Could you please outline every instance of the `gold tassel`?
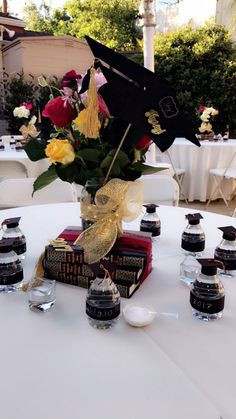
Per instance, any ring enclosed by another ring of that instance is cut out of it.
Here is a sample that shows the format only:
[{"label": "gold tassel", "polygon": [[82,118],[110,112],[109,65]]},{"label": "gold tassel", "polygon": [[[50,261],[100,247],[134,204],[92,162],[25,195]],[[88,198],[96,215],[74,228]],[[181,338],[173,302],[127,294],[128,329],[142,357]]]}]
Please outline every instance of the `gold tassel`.
[{"label": "gold tassel", "polygon": [[38,108],[38,122],[40,125],[42,121],[41,116],[40,108]]},{"label": "gold tassel", "polygon": [[95,69],[92,67],[90,71],[90,79],[88,91],[87,103],[87,107],[79,113],[79,115],[74,121],[77,129],[87,138],[93,138],[95,139],[99,137],[99,130],[101,126],[98,116],[98,103],[96,86],[95,77]]}]

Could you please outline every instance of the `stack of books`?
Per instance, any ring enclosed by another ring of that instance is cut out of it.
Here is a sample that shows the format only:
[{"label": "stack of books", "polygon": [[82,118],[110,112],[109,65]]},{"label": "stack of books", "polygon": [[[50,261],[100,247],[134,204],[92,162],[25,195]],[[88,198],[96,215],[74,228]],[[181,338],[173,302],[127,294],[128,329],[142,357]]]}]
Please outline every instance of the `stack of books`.
[{"label": "stack of books", "polygon": [[[121,297],[130,298],[140,285],[148,276],[152,269],[152,242],[151,235],[147,233],[135,232],[124,232],[121,238],[118,239],[112,249],[106,256],[106,260],[109,260],[115,268],[110,273],[112,279],[116,285],[120,293]],[[89,288],[96,275],[91,266],[84,262],[84,253],[82,247],[73,244],[81,232],[80,227],[67,227],[56,239],[64,239],[64,244],[68,245],[66,248],[51,244],[45,247],[45,256],[43,264],[45,277],[85,288]]]}]

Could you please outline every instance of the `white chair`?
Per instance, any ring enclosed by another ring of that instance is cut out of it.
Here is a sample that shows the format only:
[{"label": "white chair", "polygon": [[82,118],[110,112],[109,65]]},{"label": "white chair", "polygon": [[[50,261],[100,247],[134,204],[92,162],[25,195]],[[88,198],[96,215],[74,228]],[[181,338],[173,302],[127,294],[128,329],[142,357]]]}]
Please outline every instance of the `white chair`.
[{"label": "white chair", "polygon": [[0,208],[10,208],[22,206],[35,205],[55,203],[64,202],[73,202],[73,196],[72,187],[70,183],[64,182],[59,179],[54,181],[46,187],[35,192],[32,197],[33,188],[33,184],[36,178],[28,178],[26,179],[5,179],[0,182]]},{"label": "white chair", "polygon": [[[178,184],[180,193],[180,197],[183,196],[184,200],[188,205],[188,201],[185,195],[182,190],[182,184],[185,173],[185,169],[177,167],[176,168],[174,164],[170,154],[168,150],[166,152],[162,153],[158,151],[156,152],[157,165],[161,164],[166,165],[168,166],[171,174],[174,178]],[[168,162],[165,161],[168,160]]]},{"label": "white chair", "polygon": [[236,151],[232,156],[226,168],[213,168],[209,170],[210,175],[212,175],[214,180],[215,186],[212,190],[210,197],[206,205],[206,209],[207,208],[214,197],[215,194],[218,190],[226,206],[229,208],[229,202],[234,198],[236,190],[236,186],[233,190],[228,200],[224,193],[222,188],[222,184],[224,180],[232,180],[230,181],[236,180],[236,167],[232,167],[234,161],[236,156]]},{"label": "white chair", "polygon": [[1,159],[0,164],[0,177],[3,178],[11,178],[15,179],[20,178],[27,178],[28,174],[26,166],[22,163],[18,161],[14,160],[6,160],[2,161]]},{"label": "white chair", "polygon": [[167,175],[149,175],[145,176],[145,175],[140,178],[144,186],[144,203],[148,204],[153,203],[157,204],[164,203],[170,204],[174,206],[178,206],[179,198],[179,187],[177,182],[171,177]]},{"label": "white chair", "polygon": [[23,138],[23,136],[21,135],[4,135],[0,137],[0,138],[4,144],[7,144],[11,142],[9,141],[13,139],[16,140],[22,140]]}]

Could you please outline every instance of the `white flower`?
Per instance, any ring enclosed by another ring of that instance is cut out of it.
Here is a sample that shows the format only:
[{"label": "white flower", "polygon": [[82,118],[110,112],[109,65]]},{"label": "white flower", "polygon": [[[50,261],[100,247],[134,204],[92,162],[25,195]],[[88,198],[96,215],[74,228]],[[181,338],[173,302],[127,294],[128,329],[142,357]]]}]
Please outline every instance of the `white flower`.
[{"label": "white flower", "polygon": [[35,124],[37,119],[36,116],[32,116],[32,117],[29,122],[29,125],[34,125]]},{"label": "white flower", "polygon": [[207,109],[205,109],[200,117],[200,119],[204,122],[208,122],[210,117],[210,114]]},{"label": "white flower", "polygon": [[22,118],[28,118],[30,114],[30,110],[28,109],[24,106],[19,106],[21,107],[17,107],[13,110],[13,114],[15,117]]}]

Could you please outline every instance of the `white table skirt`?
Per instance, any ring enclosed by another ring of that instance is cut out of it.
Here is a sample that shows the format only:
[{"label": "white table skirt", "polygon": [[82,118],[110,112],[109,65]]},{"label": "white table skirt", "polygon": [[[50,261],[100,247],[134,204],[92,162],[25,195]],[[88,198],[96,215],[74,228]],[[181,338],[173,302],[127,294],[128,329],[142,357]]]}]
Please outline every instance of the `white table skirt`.
[{"label": "white table skirt", "polygon": [[[236,152],[236,140],[229,140],[226,142],[222,142],[202,141],[200,148],[184,139],[176,139],[169,151],[171,158],[175,167],[180,167],[186,170],[182,185],[184,194],[189,201],[199,200],[204,202],[208,199],[213,187],[213,176],[209,174],[209,170],[213,168],[222,168],[227,166],[234,152]],[[234,186],[232,181],[226,181],[223,186],[227,195],[229,195],[232,191]],[[236,157],[232,166],[232,167],[236,167]],[[168,156],[164,157],[168,162]],[[214,197],[220,197],[220,195],[216,196]]]},{"label": "white table skirt", "polygon": [[27,170],[28,176],[29,177],[33,178],[38,176],[46,170],[49,166],[49,164],[48,159],[44,159],[34,162],[29,159],[25,151],[23,150],[17,151],[14,149],[10,149],[10,147],[9,146],[6,150],[2,151],[0,151],[0,163],[1,165],[1,161],[16,161],[20,162],[25,166]]},{"label": "white table skirt", "polygon": [[[236,340],[235,336],[236,320],[236,280],[231,279],[225,280],[226,299],[225,310],[221,320],[207,323],[198,320],[192,316],[189,300],[189,288],[179,281],[179,265],[183,258],[180,247],[181,235],[186,224],[185,215],[190,209],[160,206],[158,210],[162,224],[161,236],[153,248],[154,270],[130,300],[122,299],[122,307],[131,302],[140,302],[150,304],[159,312],[179,313],[178,319],[160,314],[149,327],[138,329],[128,326],[122,317],[114,328],[106,331],[95,330],[88,323],[85,313],[85,302],[86,290],[63,284],[57,284],[57,303],[50,313],[33,313],[28,308],[24,293],[15,293],[0,296],[1,344],[0,348],[1,366],[0,391],[1,397],[1,416],[5,419],[76,419],[122,419],[190,419],[235,419],[236,411],[235,398]],[[0,211],[0,222],[7,217],[21,216],[21,227],[27,238],[28,254],[25,264],[25,280],[30,278],[37,258],[47,243],[47,239],[56,237],[67,225],[80,225],[79,204],[72,203],[20,208]],[[206,254],[212,257],[215,246],[220,242],[221,234],[217,226],[236,225],[236,219],[215,214],[202,212],[204,218],[201,222],[206,234]],[[126,224],[125,228],[139,229],[140,218],[131,224]]]}]

